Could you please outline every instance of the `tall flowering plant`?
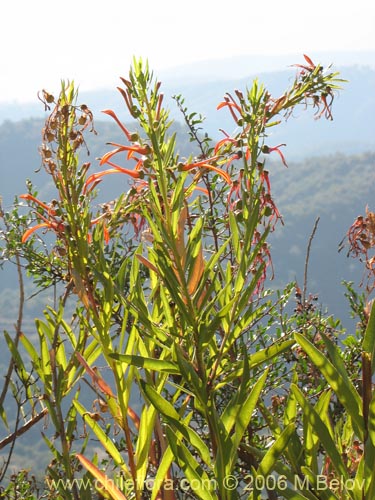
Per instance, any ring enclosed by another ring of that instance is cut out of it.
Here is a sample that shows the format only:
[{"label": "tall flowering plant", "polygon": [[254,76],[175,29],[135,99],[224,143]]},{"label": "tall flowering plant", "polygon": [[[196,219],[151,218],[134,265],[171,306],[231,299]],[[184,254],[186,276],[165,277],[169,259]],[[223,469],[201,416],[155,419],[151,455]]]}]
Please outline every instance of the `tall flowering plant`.
[{"label": "tall flowering plant", "polygon": [[[270,143],[269,131],[291,115],[296,105],[311,106],[319,117],[333,118],[331,108],[340,79],[306,56],[290,88],[278,98],[273,96],[257,81],[247,90],[227,93],[217,107],[219,113],[228,112],[233,119],[234,132],[225,131],[216,143],[200,133],[201,120],[186,110],[182,96],[175,97],[197,149],[188,158],[180,156],[159,81],[155,79],[147,64],[135,59],[128,78],[122,78],[120,91],[127,111],[138,125],[135,131],[130,131],[114,110],[104,110],[119,126],[125,141],[110,143],[111,149],[99,159],[100,170],[92,173],[90,163],[80,164],[77,151],[84,143],[83,133],[93,120],[87,106],[76,107],[73,86],[64,87],[58,100],[44,92],[45,105],[55,104],[43,134],[42,160],[57,190],[57,198],[48,204],[31,191],[20,198],[29,202],[36,223],[25,229],[20,242],[31,250],[41,232],[55,233],[54,254],[58,253],[58,268],[65,287],[59,309],[46,311],[47,322],[37,321],[41,354],[26,338],[22,339],[42,383],[46,404],[61,439],[60,451],[49,441],[57,459],[63,457],[68,476],[73,479],[79,463],[102,484],[102,492],[116,499],[145,497],[147,479],[152,478],[151,499],[174,499],[180,496],[179,482],[184,479],[193,497],[212,499],[240,498],[249,479],[282,470],[279,459],[285,453],[293,463],[296,451],[291,443],[297,424],[290,418],[279,431],[262,437],[257,426],[263,406],[261,395],[269,394],[276,381],[271,368],[281,354],[290,351],[296,340],[290,335],[260,337],[256,327],[272,307],[264,290],[267,274],[272,277],[272,262],[268,236],[282,218],[271,191],[271,172],[266,166],[268,155],[277,155],[285,168],[284,144]],[[85,450],[73,452],[73,435],[80,414],[87,436],[93,434],[100,441],[114,469],[114,480],[126,479],[121,488],[110,482],[99,467],[96,455],[89,459]],[[110,175],[125,175],[130,188],[117,199],[96,209],[92,206],[98,186]],[[81,403],[78,386],[84,377],[92,388],[94,412]],[[72,324],[63,317],[68,295],[79,299]],[[108,381],[97,367],[99,356],[112,375]],[[67,422],[63,414],[63,398],[72,393]],[[131,234],[130,251],[120,254],[125,234]],[[244,478],[233,489],[229,480],[242,471]],[[71,491],[71,498],[79,498],[79,491]]]}]

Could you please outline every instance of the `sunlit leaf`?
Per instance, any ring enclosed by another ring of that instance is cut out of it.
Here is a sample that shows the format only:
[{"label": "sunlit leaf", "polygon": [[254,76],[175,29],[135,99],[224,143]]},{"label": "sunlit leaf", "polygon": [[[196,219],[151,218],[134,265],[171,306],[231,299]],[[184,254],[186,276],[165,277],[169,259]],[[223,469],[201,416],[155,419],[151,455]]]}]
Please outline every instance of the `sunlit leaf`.
[{"label": "sunlit leaf", "polygon": [[144,369],[170,373],[171,374],[179,374],[180,372],[178,366],[174,363],[162,359],[150,358],[145,358],[141,356],[137,355],[120,354],[116,353],[113,353],[109,356],[118,361],[133,365]]},{"label": "sunlit leaf", "polygon": [[177,462],[185,474],[190,483],[192,489],[197,496],[203,500],[216,500],[217,496],[207,487],[212,484],[207,475],[185,445],[179,440],[171,429],[167,426],[166,430],[168,441],[177,460]]},{"label": "sunlit leaf", "polygon": [[271,473],[274,468],[276,461],[286,448],[291,437],[295,430],[295,424],[288,424],[268,450],[265,455],[258,467],[258,474],[264,477],[266,477]]},{"label": "sunlit leaf", "polygon": [[126,464],[121,454],[114,443],[108,435],[104,431],[100,425],[100,414],[95,414],[88,412],[84,406],[77,400],[73,400],[73,404],[80,414],[87,425],[90,427],[97,438],[101,443],[106,451],[107,451],[114,461],[116,465],[120,466],[128,477],[130,477],[130,473]]},{"label": "sunlit leaf", "polygon": [[308,340],[301,334],[295,333],[295,337],[297,341],[304,350],[314,364],[320,371],[328,383],[333,389],[341,403],[345,408],[349,415],[351,416],[356,433],[360,439],[363,439],[364,433],[364,422],[362,412],[362,404],[361,399],[351,381],[343,379],[338,369],[329,361],[325,355],[321,352]]},{"label": "sunlit leaf", "polygon": [[170,426],[180,433],[199,453],[206,464],[211,464],[211,455],[205,443],[195,430],[184,423],[181,417],[172,405],[148,384],[141,380],[140,383],[147,397],[155,407],[167,420]]},{"label": "sunlit leaf", "polygon": [[[319,492],[319,498],[322,500],[342,500],[342,497],[337,497],[329,487],[328,482],[324,477],[322,482],[322,476],[318,476],[313,473],[308,467],[302,466],[301,470],[305,478],[309,480],[312,489]],[[315,494],[313,498],[316,498]]]},{"label": "sunlit leaf", "polygon": [[103,490],[109,494],[113,500],[127,500],[127,498],[117,487],[114,483],[114,481],[110,479],[89,460],[81,454],[77,453],[76,456],[85,468],[97,479]]},{"label": "sunlit leaf", "polygon": [[251,391],[242,405],[241,411],[237,412],[237,416],[234,429],[234,434],[232,438],[232,455],[238,452],[237,451],[244,434],[250,422],[259,397],[264,386],[268,375],[269,370],[267,368],[262,375],[254,385]]},{"label": "sunlit leaf", "polygon": [[296,385],[292,384],[291,389],[303,411],[305,418],[315,431],[319,438],[321,444],[324,448],[331,459],[334,467],[339,475],[344,478],[348,478],[348,472],[344,464],[340,453],[337,448],[335,443],[332,438],[329,431],[318,414],[304,396],[300,390]]},{"label": "sunlit leaf", "polygon": [[362,347],[364,351],[371,355],[372,368],[372,375],[375,371],[375,302],[373,302],[371,309],[370,317],[367,325],[363,341]]}]

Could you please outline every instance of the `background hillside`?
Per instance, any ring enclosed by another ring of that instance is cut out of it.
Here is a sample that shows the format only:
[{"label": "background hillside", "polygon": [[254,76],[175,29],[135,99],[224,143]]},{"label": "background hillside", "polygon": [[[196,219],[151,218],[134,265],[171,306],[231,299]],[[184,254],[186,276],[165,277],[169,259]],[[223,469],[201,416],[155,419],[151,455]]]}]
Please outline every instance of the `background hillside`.
[{"label": "background hillside", "polygon": [[[285,153],[289,168],[284,167],[277,156],[267,158],[274,198],[284,219],[284,226],[279,225],[272,236],[272,252],[276,279],[269,286],[282,288],[289,280],[296,280],[302,285],[306,248],[316,217],[320,216],[320,223],[313,244],[309,270],[309,291],[318,295],[322,307],[341,319],[348,329],[353,328],[341,280],[360,282],[362,269],[355,261],[346,258],[345,252],[338,254],[338,245],[356,216],[364,211],[367,204],[375,210],[373,198],[375,183],[375,146],[374,127],[371,121],[375,113],[375,69],[368,66],[346,66],[339,69],[348,82],[336,98],[333,111],[335,121],[315,120],[312,113],[299,111],[297,115],[281,126],[269,137],[268,144],[272,146],[286,142]],[[0,192],[5,210],[9,210],[15,195],[25,192],[25,179],[30,177],[38,189],[41,199],[49,200],[52,194],[48,178],[40,168],[39,148],[43,123],[43,105],[37,102],[30,105],[0,105]],[[217,128],[224,127],[230,134],[234,124],[224,111],[216,111],[216,107],[225,92],[238,88],[243,89],[250,85],[254,76],[231,78],[228,70],[224,78],[212,80],[208,77],[203,81],[188,77],[186,69],[166,82],[165,91],[173,117],[182,120],[171,96],[181,92],[189,109],[206,115],[206,131],[214,140],[222,137]],[[97,158],[107,150],[106,142],[124,140],[115,125],[100,113],[100,109],[113,107],[122,117],[123,104],[115,89],[81,94],[79,102],[85,102],[94,112],[98,134],[87,139],[93,171],[99,170]],[[15,270],[9,265],[0,272],[0,330],[12,330],[17,312],[17,291]],[[294,77],[294,69],[279,71],[267,71],[258,75],[275,96],[281,92]],[[52,300],[48,293],[39,295],[26,303],[24,329],[32,337],[34,318],[40,315],[46,303]],[[127,187],[123,176],[114,176],[105,179],[100,186],[100,200],[112,199]],[[177,123],[174,127],[177,132],[181,156],[188,156],[192,150],[184,125]],[[5,365],[7,354],[1,342],[0,368]],[[24,441],[30,446],[39,442],[39,433],[35,430],[34,438]],[[28,286],[27,294],[32,296],[32,289]]]},{"label": "background hillside", "polygon": [[[276,202],[284,216],[285,226],[278,228],[273,237],[276,282],[282,284],[291,279],[301,279],[306,244],[316,216],[322,217],[314,245],[310,271],[312,292],[319,292],[322,302],[339,315],[344,313],[343,291],[339,284],[342,278],[357,280],[354,262],[346,259],[344,254],[337,255],[338,243],[357,214],[364,212],[366,204],[371,204],[374,185],[374,159],[375,143],[374,128],[370,120],[375,114],[375,68],[370,66],[339,66],[342,78],[349,80],[336,98],[333,121],[315,120],[312,111],[297,110],[296,115],[272,131],[267,142],[271,146],[281,143],[288,144],[284,150],[289,166],[288,170],[272,155],[267,159]],[[41,103],[35,102],[30,108],[26,105],[19,108],[15,105],[6,109],[0,104],[0,119],[6,115],[15,117],[32,113],[40,116],[19,120],[4,120],[0,126],[0,194],[5,208],[11,205],[14,195],[25,191],[25,178],[31,178],[39,190],[41,199],[50,198],[48,179],[42,171],[38,172],[40,163],[38,150],[45,113]],[[250,87],[255,74],[247,78],[212,80],[219,67],[212,62],[203,73],[203,65],[170,73],[165,85],[165,93],[175,124],[181,156],[188,156],[191,151],[191,144],[181,121],[181,115],[172,96],[177,93],[182,94],[190,111],[197,111],[206,116],[205,130],[214,140],[222,137],[219,126],[231,133],[234,123],[224,110],[216,111],[216,107],[225,92]],[[115,89],[81,94],[78,102],[85,102],[94,112],[98,134],[87,139],[93,171],[99,168],[96,158],[106,151],[108,140],[119,141],[123,139],[114,123],[106,120],[100,109],[113,108],[124,119],[122,98]],[[282,71],[266,72],[258,76],[275,96],[281,93],[294,77],[295,68]],[[127,187],[121,176],[110,176],[100,186],[102,200],[111,199]],[[10,273],[2,273],[0,291],[13,286]],[[203,77],[196,79],[200,67]],[[0,312],[3,322],[5,315]]]}]

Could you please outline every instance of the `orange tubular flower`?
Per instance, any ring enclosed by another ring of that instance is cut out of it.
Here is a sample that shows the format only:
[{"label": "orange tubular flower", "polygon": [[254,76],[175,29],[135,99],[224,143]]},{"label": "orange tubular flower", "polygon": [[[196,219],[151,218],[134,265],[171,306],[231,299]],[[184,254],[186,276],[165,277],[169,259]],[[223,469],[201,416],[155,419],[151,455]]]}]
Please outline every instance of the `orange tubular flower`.
[{"label": "orange tubular flower", "polygon": [[239,142],[235,139],[228,137],[226,137],[222,139],[215,145],[214,152],[215,156],[217,153],[221,148],[224,144],[231,143],[235,145]]},{"label": "orange tubular flower", "polygon": [[20,195],[21,199],[29,200],[35,203],[44,210],[48,214],[48,218],[38,212],[38,217],[45,221],[44,222],[37,224],[25,231],[20,242],[25,243],[33,233],[39,229],[44,228],[55,231],[57,233],[64,233],[64,224],[56,218],[56,211],[49,206],[32,195],[28,193]]},{"label": "orange tubular flower", "polygon": [[239,119],[234,110],[236,110],[240,115],[241,116],[242,115],[242,111],[240,106],[236,103],[233,97],[229,94],[228,93],[225,97],[224,95],[224,101],[220,102],[217,107],[217,111],[218,110],[224,107],[228,107],[233,119],[237,123]]},{"label": "orange tubular flower", "polygon": [[102,112],[110,116],[114,119],[126,136],[129,141],[131,141],[131,134],[122,123],[118,118],[116,114],[111,110],[103,110]]},{"label": "orange tubular flower", "polygon": [[266,145],[265,144],[262,148],[262,153],[266,154],[270,154],[272,152],[277,152],[281,158],[282,162],[286,168],[288,166],[285,159],[285,158],[283,154],[279,148],[282,146],[286,146],[286,144],[280,144],[274,147],[269,147]]},{"label": "orange tubular flower", "polygon": [[[84,188],[84,194],[87,194],[96,185],[100,182],[101,178],[107,175],[118,173],[126,174],[135,179],[142,179],[144,174],[143,175],[143,171],[139,170],[139,161],[135,169],[136,170],[130,170],[119,166],[111,162],[107,161],[106,163],[112,166],[113,168],[92,174],[88,177],[85,183]],[[91,189],[87,188],[92,184]]]},{"label": "orange tubular flower", "polygon": [[29,194],[23,194],[19,196],[19,198],[27,200],[30,200],[34,202],[44,209],[47,212],[52,215],[54,215],[57,213],[52,208],[43,202],[34,197],[33,195]]},{"label": "orange tubular flower", "polygon": [[241,112],[241,108],[234,102],[230,102],[228,98],[225,98],[222,102],[218,104],[217,109],[218,110],[226,106],[234,108],[238,111]]},{"label": "orange tubular flower", "polygon": [[[238,178],[233,182],[230,190],[228,194],[227,200],[228,208],[231,210],[233,210],[236,204],[240,197],[241,182],[242,182],[243,175],[243,171],[242,169],[239,173]],[[233,194],[234,194],[236,198],[233,202],[231,198]]]},{"label": "orange tubular flower", "polygon": [[330,103],[327,102],[327,98],[328,94],[322,94],[320,98],[320,99],[323,104],[323,109],[319,113],[319,109],[315,116],[315,118],[320,118],[323,114],[328,120],[333,120],[332,111],[331,113],[331,108],[333,101],[333,96],[332,94],[330,95],[331,99]]},{"label": "orange tubular flower", "polygon": [[311,72],[315,70],[316,66],[313,62],[308,56],[304,54],[304,58],[308,65],[295,64],[292,66],[301,68],[306,71]]},{"label": "orange tubular flower", "polygon": [[205,188],[199,186],[195,186],[195,188],[193,189],[198,190],[202,192],[208,196],[208,190]]},{"label": "orange tubular flower", "polygon": [[242,158],[242,153],[238,154],[237,153],[233,155],[227,160],[226,164],[228,168],[232,162],[238,160]]},{"label": "orange tubular flower", "polygon": [[103,156],[100,161],[100,166],[106,163],[110,163],[107,161],[112,158],[112,157],[120,152],[126,151],[128,152],[127,159],[130,159],[134,157],[134,152],[139,154],[144,155],[150,154],[151,150],[148,145],[144,146],[137,145],[131,146],[126,146],[114,143],[108,143],[111,145],[117,146],[115,150],[110,151]]},{"label": "orange tubular flower", "polygon": [[47,220],[47,219],[39,214],[41,218],[46,221],[44,223],[40,223],[26,230],[22,237],[21,242],[25,243],[33,233],[39,229],[44,228],[48,230],[52,230],[59,234],[64,232],[64,224],[60,222]]},{"label": "orange tubular flower", "polygon": [[[100,160],[99,165],[108,165],[114,168],[92,174],[87,179],[84,188],[84,194],[86,194],[92,190],[100,181],[103,176],[116,173],[121,173],[126,174],[135,179],[141,179],[144,177],[144,173],[142,169],[143,165],[143,160],[135,156],[135,154],[146,155],[150,154],[151,150],[149,145],[142,146],[138,144],[132,146],[128,146],[110,142],[109,144],[117,148],[105,154]],[[127,160],[132,159],[137,161],[135,168],[132,170],[122,167],[110,161],[111,158],[121,152],[127,152]],[[108,114],[112,114],[108,110]]]},{"label": "orange tubular flower", "polygon": [[40,223],[26,230],[22,237],[21,242],[24,243],[25,243],[32,234],[36,231],[41,228],[50,228],[50,225],[47,223]]},{"label": "orange tubular flower", "polygon": [[183,165],[181,168],[182,171],[188,171],[192,170],[196,168],[203,168],[215,171],[219,175],[224,178],[228,185],[232,185],[232,181],[230,177],[226,172],[215,166],[210,164],[209,162],[211,161],[215,161],[219,158],[217,157],[214,157],[207,159],[197,162]]}]

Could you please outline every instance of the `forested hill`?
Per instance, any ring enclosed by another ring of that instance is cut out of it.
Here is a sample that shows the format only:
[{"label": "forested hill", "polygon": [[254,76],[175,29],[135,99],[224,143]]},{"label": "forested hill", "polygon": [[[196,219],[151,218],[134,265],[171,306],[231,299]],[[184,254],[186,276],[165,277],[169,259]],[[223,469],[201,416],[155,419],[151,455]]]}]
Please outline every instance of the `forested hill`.
[{"label": "forested hill", "polygon": [[[279,225],[272,238],[275,273],[275,286],[282,286],[289,280],[302,279],[306,245],[316,217],[322,217],[313,244],[310,266],[309,281],[311,292],[319,292],[322,303],[338,316],[348,317],[348,310],[340,283],[342,279],[360,282],[361,270],[343,253],[337,254],[338,244],[357,215],[363,213],[367,204],[375,210],[374,189],[374,166],[375,136],[372,118],[375,114],[375,68],[363,66],[338,67],[341,77],[349,81],[342,84],[343,90],[336,94],[333,109],[334,121],[315,120],[313,111],[296,110],[293,117],[270,132],[267,143],[271,146],[286,142],[284,152],[290,168],[286,169],[277,159],[270,155],[268,164],[274,197],[284,218],[285,226]],[[41,199],[51,199],[51,187],[43,171],[36,173],[40,166],[39,148],[43,123],[43,105],[36,99],[32,104],[0,104],[0,191],[5,209],[10,208],[14,195],[25,192],[25,179],[30,177],[38,188]],[[278,95],[290,85],[296,69],[288,67],[283,71],[267,72],[234,79],[229,72],[224,73],[226,78],[185,80],[177,72],[174,78],[166,78],[163,82],[165,96],[173,118],[183,121],[172,95],[182,94],[190,112],[198,112],[207,117],[204,123],[205,130],[214,139],[222,138],[220,128],[232,133],[234,125],[226,110],[215,110],[226,91],[248,88],[256,76],[269,88],[273,95]],[[89,158],[82,158],[82,161],[91,161],[93,170],[98,169],[97,157],[107,150],[106,141],[120,142],[124,139],[114,121],[106,121],[100,109],[113,108],[122,119],[126,119],[122,98],[115,89],[80,93],[79,103],[86,103],[93,111],[98,135],[88,137]],[[0,279],[0,313],[4,321],[5,310],[9,316],[10,289],[15,287],[10,272],[2,272]],[[109,177],[100,186],[103,199],[112,199],[126,187],[124,179],[114,175]],[[177,132],[179,148],[182,156],[190,155],[192,145],[184,127],[178,121],[173,127]],[[47,89],[56,93],[58,89]]]},{"label": "forested hill", "polygon": [[[45,120],[38,118],[31,118],[17,122],[5,121],[0,127],[0,192],[5,206],[9,206],[12,202],[15,194],[23,193],[25,189],[25,179],[30,178],[38,186],[41,196],[47,196],[48,184],[48,178],[44,172],[40,170],[41,161],[39,153],[39,149],[42,138],[41,133]],[[94,123],[98,135],[87,134],[87,156],[82,149],[82,162],[91,161],[93,169],[100,169],[97,158],[108,150],[107,141],[124,142],[124,137],[117,125],[111,122],[98,121]],[[179,149],[182,155],[189,155],[192,147],[185,129],[177,122],[171,126],[171,132],[176,131],[178,135]],[[118,177],[116,181],[109,179],[105,186],[118,186]],[[134,125],[128,126],[134,129]]]},{"label": "forested hill", "polygon": [[[284,151],[290,168],[283,166],[277,155],[267,158],[274,198],[284,218],[285,226],[279,225],[272,238],[273,258],[276,272],[274,286],[282,286],[289,280],[302,279],[306,245],[315,220],[320,215],[321,221],[313,244],[309,276],[311,291],[320,294],[321,301],[337,315],[349,316],[340,283],[342,279],[360,282],[361,272],[354,262],[345,257],[345,252],[338,254],[338,244],[357,215],[364,212],[367,204],[374,210],[375,204],[373,197],[375,182],[375,148],[358,154],[345,155],[339,152],[326,155],[317,154],[301,160],[289,160],[289,146]],[[5,122],[0,127],[0,192],[5,210],[10,208],[14,195],[25,192],[25,178],[31,178],[38,189],[41,199],[49,200],[53,194],[46,175],[43,171],[35,172],[40,168],[39,148],[43,119],[30,119],[17,122]],[[94,159],[107,150],[106,142],[124,140],[113,123],[100,121],[95,124],[99,134],[89,136],[88,145],[93,170],[98,169],[98,162]],[[124,177],[115,175],[107,178],[100,186],[102,199],[112,199],[126,188]],[[9,310],[1,300],[9,302],[10,291],[14,286],[12,275],[3,271],[0,280],[0,314],[3,320]],[[175,124],[181,155],[188,155],[192,146],[182,125]],[[322,120],[318,125],[326,125]]]},{"label": "forested hill", "polygon": [[317,233],[313,241],[309,269],[309,288],[312,293],[318,293],[321,301],[330,311],[342,319],[346,325],[350,324],[348,306],[341,283],[343,279],[358,284],[363,277],[363,267],[351,258],[346,257],[346,251],[338,252],[339,244],[358,215],[365,213],[366,205],[375,210],[375,151],[349,156],[339,154],[311,157],[300,162],[290,162],[288,170],[275,163],[269,175],[273,175],[273,194],[284,219],[285,225],[278,228],[273,236],[273,252],[277,282],[281,284],[296,278],[302,286],[307,243],[316,219],[320,217]]}]

